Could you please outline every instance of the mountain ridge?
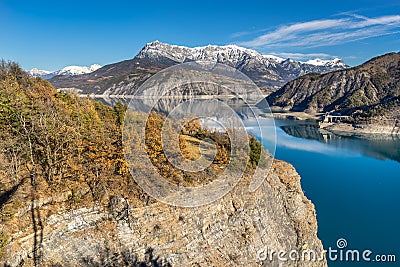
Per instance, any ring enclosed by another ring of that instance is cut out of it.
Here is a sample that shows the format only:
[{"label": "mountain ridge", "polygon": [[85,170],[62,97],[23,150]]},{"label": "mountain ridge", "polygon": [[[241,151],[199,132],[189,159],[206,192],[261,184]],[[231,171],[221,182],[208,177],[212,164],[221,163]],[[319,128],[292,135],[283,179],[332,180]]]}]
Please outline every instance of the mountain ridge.
[{"label": "mountain ridge", "polygon": [[314,72],[325,72],[348,67],[342,61],[337,59],[334,63],[326,65],[317,66],[289,59],[284,59],[271,55],[263,55],[254,50],[241,47],[235,45],[219,46],[211,45],[200,47],[190,48],[183,46],[172,45],[154,41],[156,42],[147,43],[133,59],[123,61],[107,65],[91,73],[71,77],[63,76],[55,76],[49,80],[56,88],[61,89],[67,88],[83,94],[108,95],[125,95],[134,94],[138,87],[148,78],[159,70],[181,63],[190,61],[205,60],[226,64],[239,70],[248,76],[267,94],[279,89],[282,85],[291,80],[307,73]]},{"label": "mountain ridge", "polygon": [[348,115],[352,115],[357,120],[369,119],[373,118],[400,119],[399,113],[400,83],[400,54],[393,52],[372,58],[359,66],[354,67],[343,70],[339,70],[324,74],[309,74],[296,79],[288,83],[278,90],[267,97],[267,101],[273,106],[278,106],[285,109],[294,111],[317,112],[335,112]]},{"label": "mountain ridge", "polygon": [[[344,67],[348,67],[341,59],[336,57],[330,60],[326,60],[318,58],[311,59],[305,62],[296,60],[289,58],[282,58],[278,56],[267,54],[263,54],[251,49],[246,48],[233,44],[219,46],[217,45],[212,45],[193,47],[189,47],[177,45],[166,44],[156,40],[156,41],[148,43],[141,49],[137,56],[138,58],[151,57],[151,55],[162,55],[168,57],[173,60],[182,63],[188,59],[193,60],[215,59],[213,60],[223,59],[224,53],[228,53],[228,57],[238,60],[243,53],[249,56],[257,57],[260,61],[267,60],[271,63],[282,63],[283,61],[290,60],[309,65],[318,66]],[[176,52],[180,52],[177,56],[173,54],[174,50]]]}]

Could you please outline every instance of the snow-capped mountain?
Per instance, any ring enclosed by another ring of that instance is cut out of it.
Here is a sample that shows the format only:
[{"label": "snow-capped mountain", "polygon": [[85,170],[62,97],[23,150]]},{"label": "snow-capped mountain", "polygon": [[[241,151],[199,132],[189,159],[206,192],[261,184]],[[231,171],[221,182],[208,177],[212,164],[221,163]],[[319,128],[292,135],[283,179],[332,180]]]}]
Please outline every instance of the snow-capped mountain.
[{"label": "snow-capped mountain", "polygon": [[[257,61],[263,64],[267,65],[282,64],[286,59],[277,56],[261,54],[254,50],[245,48],[235,45],[230,45],[220,46],[212,45],[190,48],[189,47],[166,44],[158,41],[153,41],[155,42],[147,43],[137,56],[139,58],[149,58],[154,59],[167,58],[180,63],[187,61],[200,60],[215,61],[221,63],[231,64],[235,67],[242,64],[247,61]],[[297,61],[290,58],[291,62],[297,62],[301,65],[310,65],[320,67],[338,68],[339,69],[347,67],[347,66],[340,58],[335,58],[331,60],[326,60],[317,58],[305,62]]]},{"label": "snow-capped mountain", "polygon": [[136,57],[139,58],[147,58],[156,59],[167,58],[180,63],[187,61],[196,61],[201,60],[214,61],[222,63],[237,65],[244,61],[251,59],[266,63],[279,62],[277,57],[262,55],[256,51],[235,45],[231,45],[221,46],[211,45],[200,47],[189,48],[189,47],[166,44],[158,41],[154,41],[145,45],[145,46]]},{"label": "snow-capped mountain", "polygon": [[102,67],[102,66],[98,64],[94,64],[90,66],[68,66],[58,71],[54,72],[57,75],[78,75],[85,74],[93,72]]},{"label": "snow-capped mountain", "polygon": [[235,45],[218,46],[212,45],[191,48],[183,46],[172,45],[154,41],[145,45],[136,57],[143,60],[147,59],[154,62],[160,62],[166,59],[179,63],[188,61],[201,60],[212,61],[229,65],[241,71],[247,75],[258,85],[266,88],[266,92],[271,92],[279,88],[285,83],[310,72],[321,73],[342,69],[348,67],[341,59],[335,58],[331,60],[315,59],[305,62],[297,61],[293,59],[286,59],[271,55],[261,54],[254,50],[245,48]]},{"label": "snow-capped mountain", "polygon": [[54,76],[51,71],[42,70],[35,68],[32,69],[26,72],[30,75],[36,77],[41,77],[45,79],[48,79]]},{"label": "snow-capped mountain", "polygon": [[211,45],[191,48],[183,46],[172,45],[155,41],[145,45],[133,59],[122,61],[105,66],[93,73],[72,76],[60,75],[54,77],[49,81],[57,88],[74,88],[83,94],[110,95],[127,95],[134,94],[136,90],[145,80],[156,72],[167,67],[184,62],[201,60],[212,61],[229,65],[241,71],[254,81],[266,94],[270,94],[278,89],[286,83],[298,77],[311,72],[316,73],[322,73],[342,69],[348,67],[339,59],[328,60],[316,59],[306,62],[302,62],[291,59],[286,59],[271,55],[262,54],[254,50],[245,48],[235,45],[229,45],[221,46]]},{"label": "snow-capped mountain", "polygon": [[264,57],[270,60],[276,61],[276,62],[280,63],[284,61],[286,59],[273,55],[261,55]]},{"label": "snow-capped mountain", "polygon": [[60,70],[52,72],[51,71],[41,70],[34,68],[26,72],[30,75],[37,77],[41,77],[45,79],[49,79],[55,76],[60,75],[65,75],[72,76],[76,75],[87,74],[93,72],[102,67],[102,66],[98,64],[94,64],[90,66],[67,66]]},{"label": "snow-capped mountain", "polygon": [[347,67],[343,60],[339,58],[335,58],[330,60],[326,60],[318,58],[314,58],[316,59],[312,59],[305,62],[303,63],[318,66],[324,66],[335,67],[339,67],[346,68]]}]

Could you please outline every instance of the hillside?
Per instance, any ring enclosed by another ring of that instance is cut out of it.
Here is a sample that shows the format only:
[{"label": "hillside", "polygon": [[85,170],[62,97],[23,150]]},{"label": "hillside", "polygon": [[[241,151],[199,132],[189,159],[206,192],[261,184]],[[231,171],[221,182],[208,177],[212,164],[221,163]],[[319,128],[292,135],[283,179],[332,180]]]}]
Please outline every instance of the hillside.
[{"label": "hillside", "polygon": [[335,71],[323,74],[309,74],[294,80],[286,84],[279,90],[267,97],[268,102],[273,106],[278,106],[288,110],[296,111],[315,112],[334,112],[351,115],[356,121],[369,120],[379,121],[380,120],[396,120],[400,119],[400,55],[397,53],[390,53],[372,59],[359,66],[348,69]]},{"label": "hillside", "polygon": [[[304,195],[300,185],[300,177],[289,163],[277,161],[273,163],[272,170],[261,186],[255,192],[249,193],[249,177],[245,175],[231,192],[213,203],[195,208],[184,208],[167,205],[157,201],[141,190],[127,168],[122,149],[121,125],[127,108],[120,104],[112,107],[69,93],[59,92],[43,79],[30,77],[14,63],[6,63],[0,63],[0,220],[0,264],[6,266],[224,266],[232,264],[238,266],[259,266],[256,251],[267,248],[276,250],[311,249],[322,252],[322,243],[317,237],[317,224],[314,206]],[[209,180],[224,164],[229,146],[225,144],[226,138],[217,133],[203,130],[198,124],[188,128],[182,138],[183,153],[189,158],[196,158],[199,154],[195,148],[202,138],[213,138],[218,149],[208,177],[186,176],[170,167],[160,148],[159,125],[164,118],[156,113],[148,122],[149,142],[146,149],[155,166],[165,173],[165,178],[189,186],[196,186]],[[289,262],[287,266],[327,266],[324,260],[312,263],[297,261]],[[252,153],[255,147],[261,148],[261,144],[253,138]],[[273,265],[280,263],[274,258]]]},{"label": "hillside", "polygon": [[248,76],[267,94],[271,93],[279,88],[285,83],[295,78],[310,72],[316,72],[321,73],[348,67],[340,59],[326,60],[315,60],[307,62],[301,62],[291,59],[284,59],[269,55],[263,55],[253,50],[234,45],[220,46],[210,46],[190,48],[182,46],[170,45],[156,41],[151,43],[146,44],[136,56],[132,59],[104,66],[98,70],[91,73],[75,76],[55,76],[49,80],[57,89],[64,88],[76,91],[82,94],[111,95],[125,95],[134,94],[138,87],[149,77],[160,70],[176,64],[190,61],[203,60],[226,64],[239,70]]}]

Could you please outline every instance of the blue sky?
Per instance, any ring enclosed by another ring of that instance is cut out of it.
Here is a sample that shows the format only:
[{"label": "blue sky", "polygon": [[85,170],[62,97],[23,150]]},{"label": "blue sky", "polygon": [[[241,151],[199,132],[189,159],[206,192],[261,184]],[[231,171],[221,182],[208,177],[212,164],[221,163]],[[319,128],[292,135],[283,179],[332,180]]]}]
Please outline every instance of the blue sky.
[{"label": "blue sky", "polygon": [[103,65],[131,58],[148,42],[156,40],[173,44],[189,46],[237,44],[268,54],[272,54],[304,60],[310,57],[342,57],[348,65],[357,65],[377,55],[393,51],[400,51],[400,1],[349,0],[290,1],[180,1],[78,1],[74,0],[64,1],[24,1],[0,0],[0,57],[18,62],[25,69],[36,67],[49,70],[56,70],[68,65],[87,65],[98,63]]}]

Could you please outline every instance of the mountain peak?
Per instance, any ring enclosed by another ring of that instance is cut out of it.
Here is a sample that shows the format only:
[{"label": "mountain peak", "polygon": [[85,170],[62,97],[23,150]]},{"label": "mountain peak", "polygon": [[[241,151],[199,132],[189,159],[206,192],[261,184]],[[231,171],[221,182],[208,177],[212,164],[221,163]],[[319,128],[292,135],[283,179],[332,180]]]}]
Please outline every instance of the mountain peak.
[{"label": "mountain peak", "polygon": [[77,75],[89,73],[93,72],[102,67],[101,65],[97,64],[93,64],[90,66],[67,66],[60,70],[55,72],[57,76],[58,75]]},{"label": "mountain peak", "polygon": [[224,45],[225,46],[210,45],[190,48],[185,46],[174,45],[163,43],[157,40],[145,45],[136,57],[139,58],[145,58],[153,60],[158,60],[161,58],[166,58],[181,63],[186,61],[203,60],[213,61],[221,63],[232,63],[229,65],[235,65],[245,58],[250,58],[248,57],[257,58],[261,61],[263,60],[263,56],[256,51],[238,46],[234,44]]},{"label": "mountain peak", "polygon": [[167,58],[176,62],[181,63],[188,61],[204,60],[227,64],[236,67],[243,64],[245,62],[256,61],[263,65],[271,65],[284,63],[288,64],[292,63],[297,65],[305,64],[319,67],[323,67],[337,69],[349,67],[341,60],[343,59],[335,58],[330,60],[320,59],[318,58],[309,60],[306,62],[302,62],[291,59],[284,59],[274,55],[262,54],[254,50],[242,47],[235,44],[223,45],[224,46],[212,45],[194,47],[190,48],[185,46],[173,45],[165,43],[155,40],[155,41],[148,43],[144,46],[136,57],[140,59],[146,58],[155,61],[159,60],[163,58]]},{"label": "mountain peak", "polygon": [[36,77],[39,76],[46,75],[51,73],[51,71],[41,70],[37,68],[32,68],[31,70],[27,71],[29,75]]},{"label": "mountain peak", "polygon": [[304,63],[316,66],[340,66],[344,68],[348,67],[347,66],[342,59],[336,57],[330,60],[317,58],[309,60],[305,62]]},{"label": "mountain peak", "polygon": [[275,61],[279,63],[283,63],[281,62],[285,61],[285,59],[274,55],[264,54],[262,54],[263,57],[273,61]]},{"label": "mountain peak", "polygon": [[55,76],[60,75],[66,75],[71,76],[85,74],[93,72],[102,67],[101,65],[97,64],[93,64],[90,66],[69,66],[65,67],[60,70],[56,71],[53,71],[41,70],[37,68],[32,68],[31,70],[27,71],[26,72],[30,75],[36,77],[40,77],[45,79],[49,79]]}]

